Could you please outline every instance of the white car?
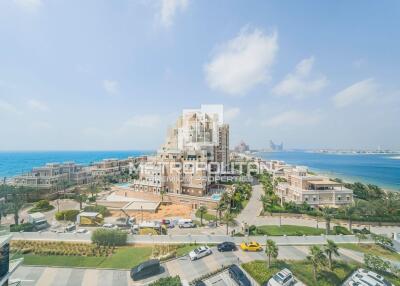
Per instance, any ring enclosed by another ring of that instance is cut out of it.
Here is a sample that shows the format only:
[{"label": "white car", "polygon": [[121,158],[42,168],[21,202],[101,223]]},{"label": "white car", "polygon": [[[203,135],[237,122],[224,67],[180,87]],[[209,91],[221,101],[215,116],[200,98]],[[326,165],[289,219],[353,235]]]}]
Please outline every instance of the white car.
[{"label": "white car", "polygon": [[293,285],[295,282],[295,280],[292,273],[289,269],[285,268],[277,273],[269,280],[267,285],[270,286],[282,286],[280,285],[286,286]]},{"label": "white car", "polygon": [[88,233],[88,230],[83,228],[81,228],[77,230],[76,229],[76,233],[81,234]]},{"label": "white car", "polygon": [[105,225],[104,223],[102,227],[108,229],[116,229],[119,227],[115,225],[110,223],[106,223]]},{"label": "white car", "polygon": [[195,249],[189,253],[189,257],[191,261],[196,260],[209,255],[212,254],[212,250],[207,246],[202,246],[200,247]]},{"label": "white car", "polygon": [[384,283],[374,279],[370,276],[368,275],[364,275],[359,273],[355,273],[352,277],[352,281],[356,283],[359,283],[355,285],[370,286],[385,286],[385,284]]}]

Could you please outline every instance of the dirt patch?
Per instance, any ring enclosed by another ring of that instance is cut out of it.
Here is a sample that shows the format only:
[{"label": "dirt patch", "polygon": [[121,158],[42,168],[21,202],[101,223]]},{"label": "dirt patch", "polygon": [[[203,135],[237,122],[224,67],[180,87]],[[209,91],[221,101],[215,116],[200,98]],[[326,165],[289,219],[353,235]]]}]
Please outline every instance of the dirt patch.
[{"label": "dirt patch", "polygon": [[[192,210],[190,206],[179,204],[161,204],[158,209],[156,213],[143,212],[143,220],[158,220],[166,218],[190,218]],[[142,213],[139,211],[125,211],[129,216],[134,217],[139,221],[140,221],[142,217]],[[121,211],[117,211],[111,210],[111,215],[114,217],[126,217]]]}]

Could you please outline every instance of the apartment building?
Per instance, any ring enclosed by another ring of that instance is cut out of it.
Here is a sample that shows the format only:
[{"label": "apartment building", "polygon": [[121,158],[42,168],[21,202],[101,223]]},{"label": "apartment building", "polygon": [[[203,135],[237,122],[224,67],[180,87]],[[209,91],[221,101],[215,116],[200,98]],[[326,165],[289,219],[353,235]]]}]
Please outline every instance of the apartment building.
[{"label": "apartment building", "polygon": [[107,176],[113,176],[118,175],[129,170],[130,164],[131,163],[132,163],[134,159],[133,158],[123,159],[116,159],[112,158],[110,159],[105,159],[101,161],[92,163],[90,167],[93,177],[98,178],[98,177]]},{"label": "apartment building", "polygon": [[[163,191],[170,193],[201,197],[207,194],[208,183],[212,172],[222,168],[225,169],[229,162],[229,126],[223,122],[223,105],[202,105],[200,109],[185,109],[174,126],[168,130],[165,143],[158,151],[156,156],[148,159],[147,163],[142,163],[140,167],[139,179],[134,181],[133,188],[137,190],[157,192]],[[212,165],[210,171],[208,164],[212,162],[218,163]]]},{"label": "apartment building", "polygon": [[71,162],[66,162],[61,164],[59,163],[49,163],[44,166],[40,167],[34,168],[28,173],[17,176],[13,178],[13,184],[18,186],[22,186],[35,188],[42,189],[55,189],[60,187],[63,182],[67,182],[73,184],[86,184],[92,182],[92,176],[90,168]]},{"label": "apartment building", "polygon": [[289,171],[287,171],[285,175],[287,182],[278,183],[276,190],[277,195],[281,198],[282,203],[287,202],[294,202],[298,204],[306,203],[313,207],[323,207],[327,206],[332,207],[337,207],[353,203],[353,191],[344,187],[342,183],[335,182],[326,177],[320,176],[310,175],[305,168],[296,167]]}]

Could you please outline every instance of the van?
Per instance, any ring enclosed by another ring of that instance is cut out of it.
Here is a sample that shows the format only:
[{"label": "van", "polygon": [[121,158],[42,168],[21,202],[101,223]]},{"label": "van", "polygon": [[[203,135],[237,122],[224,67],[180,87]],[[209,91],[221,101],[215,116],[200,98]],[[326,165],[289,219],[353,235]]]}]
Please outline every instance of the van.
[{"label": "van", "polygon": [[130,275],[133,280],[135,281],[159,274],[161,271],[160,263],[159,260],[155,259],[151,259],[151,260],[146,261],[131,269]]}]

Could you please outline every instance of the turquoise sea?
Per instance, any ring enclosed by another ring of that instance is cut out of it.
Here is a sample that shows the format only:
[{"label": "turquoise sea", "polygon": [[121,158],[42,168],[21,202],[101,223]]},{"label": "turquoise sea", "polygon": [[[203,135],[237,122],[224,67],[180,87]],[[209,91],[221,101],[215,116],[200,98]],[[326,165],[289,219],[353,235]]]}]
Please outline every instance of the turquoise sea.
[{"label": "turquoise sea", "polygon": [[[384,188],[394,190],[400,190],[400,155],[387,155],[383,154],[371,155],[348,155],[312,153],[300,151],[294,152],[283,152],[259,153],[258,155],[266,159],[272,159],[283,160],[290,164],[303,165],[308,166],[311,170],[328,175],[332,177],[338,177],[350,181],[360,181],[366,183],[376,184]],[[58,162],[73,161],[77,163],[86,164],[108,158],[126,158],[130,156],[136,156],[153,154],[155,151],[146,151],[134,150],[132,151],[59,151],[41,152],[0,152],[0,178],[13,176],[30,171],[31,168],[41,166],[49,162]]]},{"label": "turquoise sea", "polygon": [[135,157],[142,155],[146,155],[154,153],[154,151],[137,151],[132,151],[56,151],[14,152],[0,152],[0,178],[9,177],[28,172],[34,167],[38,167],[51,162],[58,162],[60,163],[68,161],[72,161],[81,164],[87,164],[104,159],[111,158],[116,158],[120,159],[130,157],[130,156]]},{"label": "turquoise sea", "polygon": [[365,183],[375,184],[383,188],[393,190],[400,190],[400,154],[337,154],[315,153],[300,151],[294,151],[292,152],[283,152],[259,153],[258,155],[266,159],[273,159],[282,160],[290,164],[301,165],[308,166],[310,170],[328,175],[333,178],[337,177],[351,182],[358,181]]}]

